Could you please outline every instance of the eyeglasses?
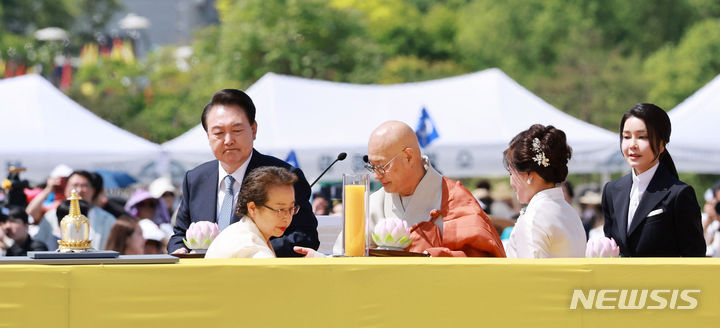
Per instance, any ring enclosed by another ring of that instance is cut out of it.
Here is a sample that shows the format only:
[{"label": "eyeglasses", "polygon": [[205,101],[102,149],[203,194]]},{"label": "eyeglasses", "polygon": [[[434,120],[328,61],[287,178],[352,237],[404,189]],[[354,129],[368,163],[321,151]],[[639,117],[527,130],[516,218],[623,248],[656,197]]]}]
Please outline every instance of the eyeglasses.
[{"label": "eyeglasses", "polygon": [[386,174],[387,170],[386,171],[387,168],[397,156],[404,152],[404,150],[408,147],[404,147],[404,148],[390,159],[386,164],[381,166],[379,165],[373,165],[368,162],[364,166],[368,171],[376,173],[378,175],[382,175]]},{"label": "eyeglasses", "polygon": [[264,204],[262,206],[270,210],[275,212],[278,216],[286,215],[290,215],[291,216],[296,214],[299,212],[300,206],[296,205],[292,207],[279,209],[275,209]]}]

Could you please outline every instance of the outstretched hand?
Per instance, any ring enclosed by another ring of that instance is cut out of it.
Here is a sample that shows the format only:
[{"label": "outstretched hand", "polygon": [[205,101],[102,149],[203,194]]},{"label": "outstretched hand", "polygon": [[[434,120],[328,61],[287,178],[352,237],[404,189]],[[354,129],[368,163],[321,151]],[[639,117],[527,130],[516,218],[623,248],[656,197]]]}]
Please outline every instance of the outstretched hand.
[{"label": "outstretched hand", "polygon": [[179,248],[171,253],[172,254],[186,254],[190,252],[186,249],[187,248],[182,247]]},{"label": "outstretched hand", "polygon": [[294,246],[293,249],[296,253],[304,255],[304,257],[308,258],[317,257],[325,257],[320,253],[311,248],[296,246]]}]

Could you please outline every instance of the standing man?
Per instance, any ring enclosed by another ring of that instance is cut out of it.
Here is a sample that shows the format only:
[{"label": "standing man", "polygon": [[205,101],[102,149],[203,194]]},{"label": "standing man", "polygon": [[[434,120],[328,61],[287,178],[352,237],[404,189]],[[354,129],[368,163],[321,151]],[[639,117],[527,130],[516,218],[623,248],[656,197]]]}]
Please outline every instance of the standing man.
[{"label": "standing man", "polygon": [[168,252],[175,254],[188,252],[182,241],[191,222],[204,221],[217,222],[221,230],[241,219],[234,215],[236,202],[243,180],[251,170],[264,166],[276,166],[291,170],[299,179],[294,185],[296,204],[301,206],[299,212],[293,216],[292,222],[282,237],[271,239],[271,243],[278,257],[301,256],[293,251],[293,246],[301,246],[316,249],[320,246],[317,231],[317,220],[313,213],[309,202],[310,194],[309,185],[301,170],[292,166],[277,158],[261,154],[252,147],[257,133],[256,110],[251,98],[242,91],[235,89],[224,89],[215,93],[203,110],[201,118],[202,125],[207,133],[209,143],[216,160],[204,163],[186,173],[182,188],[182,200],[178,211],[174,233],[168,244]]}]

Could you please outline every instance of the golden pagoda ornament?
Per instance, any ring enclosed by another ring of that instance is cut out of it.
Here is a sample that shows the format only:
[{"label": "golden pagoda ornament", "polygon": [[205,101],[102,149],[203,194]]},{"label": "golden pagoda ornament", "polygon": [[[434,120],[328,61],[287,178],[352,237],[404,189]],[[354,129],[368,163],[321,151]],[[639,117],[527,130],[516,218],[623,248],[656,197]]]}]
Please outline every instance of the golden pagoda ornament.
[{"label": "golden pagoda ornament", "polygon": [[61,228],[61,234],[62,240],[58,240],[59,248],[59,252],[85,251],[91,249],[91,240],[89,240],[90,226],[88,218],[81,214],[79,203],[80,198],[75,190],[72,190],[71,197],[68,198],[71,202],[69,213],[62,219],[60,224]]}]

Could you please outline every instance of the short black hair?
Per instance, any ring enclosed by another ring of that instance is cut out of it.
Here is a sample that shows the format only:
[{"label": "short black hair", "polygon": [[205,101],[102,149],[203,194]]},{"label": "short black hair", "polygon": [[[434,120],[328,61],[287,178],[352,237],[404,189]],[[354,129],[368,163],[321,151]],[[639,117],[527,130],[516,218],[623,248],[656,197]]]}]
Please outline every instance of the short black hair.
[{"label": "short black hair", "polygon": [[711,188],[711,189],[713,192],[713,198],[719,189],[720,191],[720,180],[718,180]]},{"label": "short black hair", "polygon": [[255,118],[256,108],[251,98],[244,92],[237,89],[222,89],[215,93],[208,104],[203,109],[201,117],[201,122],[204,129],[206,132],[208,129],[206,120],[209,112],[212,107],[218,105],[235,105],[242,109],[247,117],[250,125],[255,124]]},{"label": "short black hair", "polygon": [[93,187],[96,191],[96,193],[93,199],[95,199],[104,189],[104,181],[102,177],[99,173],[94,172],[90,172],[91,177],[90,182]]},{"label": "short black hair", "polygon": [[28,224],[28,219],[29,219],[28,215],[23,207],[17,206],[10,206],[8,210],[8,215],[6,216],[10,219],[18,219],[22,220],[25,224]]},{"label": "short black hair", "polygon": [[491,190],[491,185],[489,181],[484,179],[477,182],[476,187],[478,189],[487,189],[488,191]]},{"label": "short black hair", "polygon": [[[83,170],[73,171],[68,177],[68,181],[73,175],[78,175],[84,177],[90,184],[95,190],[91,200],[95,200],[102,190],[102,186],[103,182],[102,178],[97,174],[94,175],[93,173]],[[97,187],[98,182],[100,184],[100,188]],[[98,179],[99,176],[99,181]]]},{"label": "short black hair", "polygon": [[7,215],[9,214],[9,210],[7,207],[1,206],[0,207],[0,223],[4,222],[8,219]]},{"label": "short black hair", "polygon": [[[62,220],[65,216],[69,214],[70,209],[71,205],[71,200],[65,200],[59,204],[56,210],[56,215],[58,222],[58,226]],[[88,217],[90,207],[89,203],[84,200],[78,200],[80,211],[82,215]]]},{"label": "short black hair", "polygon": [[329,200],[329,196],[328,198],[323,192],[316,192],[312,194],[312,197],[313,199],[318,198],[323,198],[327,200]]}]

